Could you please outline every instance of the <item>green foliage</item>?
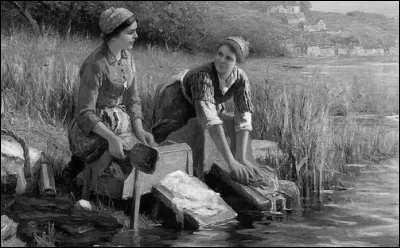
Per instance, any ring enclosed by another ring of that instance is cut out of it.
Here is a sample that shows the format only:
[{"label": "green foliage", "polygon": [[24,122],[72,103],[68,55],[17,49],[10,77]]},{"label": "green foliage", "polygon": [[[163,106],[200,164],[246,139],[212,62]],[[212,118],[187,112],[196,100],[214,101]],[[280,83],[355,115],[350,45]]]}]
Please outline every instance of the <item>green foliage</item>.
[{"label": "green foliage", "polygon": [[136,13],[138,17],[140,25],[139,31],[143,38],[151,43],[162,44],[168,49],[173,46],[178,49],[185,48],[190,50],[198,48],[205,36],[204,29],[204,20],[206,16],[208,5],[203,2],[177,1],[138,1],[136,2],[126,2],[126,7]]},{"label": "green foliage", "polygon": [[[163,46],[168,50],[185,50],[195,53],[201,51],[214,52],[219,41],[227,36],[236,35],[241,36],[250,41],[251,46],[250,51],[251,56],[280,56],[286,54],[282,45],[283,41],[290,42],[303,46],[310,45],[341,44],[345,45],[360,44],[364,46],[382,46],[387,50],[393,46],[398,36],[398,24],[381,15],[371,14],[360,12],[350,12],[346,15],[335,13],[310,11],[311,1],[300,1],[300,7],[309,22],[322,17],[329,30],[343,30],[342,35],[332,35],[322,32],[315,34],[307,34],[283,24],[277,17],[268,16],[265,12],[268,5],[273,4],[271,1],[226,1],[127,1],[115,1],[111,2],[97,1],[17,1],[21,6],[25,6],[32,17],[30,21],[15,5],[10,2],[1,1],[2,33],[14,25],[25,24],[25,26],[32,25],[34,19],[41,27],[42,33],[53,30],[67,36],[73,34],[88,34],[94,37],[99,35],[98,19],[101,12],[110,6],[117,7],[124,7],[130,10],[136,15],[139,22],[138,32],[139,36],[138,43]],[[274,4],[279,3],[285,5],[287,1],[274,1]]]}]

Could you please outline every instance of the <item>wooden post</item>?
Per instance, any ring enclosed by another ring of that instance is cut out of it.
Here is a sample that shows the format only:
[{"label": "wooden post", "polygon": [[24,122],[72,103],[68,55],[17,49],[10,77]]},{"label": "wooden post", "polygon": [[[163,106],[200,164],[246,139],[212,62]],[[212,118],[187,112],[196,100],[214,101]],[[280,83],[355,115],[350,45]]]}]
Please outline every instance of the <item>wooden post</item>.
[{"label": "wooden post", "polygon": [[130,228],[131,228],[135,231],[139,230],[138,229],[139,218],[140,200],[141,195],[140,192],[139,176],[139,170],[137,169],[133,169],[135,170],[134,181],[133,189],[132,204],[130,214]]}]

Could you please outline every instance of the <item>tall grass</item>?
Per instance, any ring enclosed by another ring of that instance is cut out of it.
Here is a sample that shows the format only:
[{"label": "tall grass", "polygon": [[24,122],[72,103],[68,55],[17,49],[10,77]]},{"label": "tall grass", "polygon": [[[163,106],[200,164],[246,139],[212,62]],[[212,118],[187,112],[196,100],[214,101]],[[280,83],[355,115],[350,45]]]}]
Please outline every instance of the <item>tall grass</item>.
[{"label": "tall grass", "polygon": [[[253,116],[254,127],[253,136],[261,139],[276,140],[280,149],[288,156],[280,158],[268,159],[267,163],[278,170],[280,178],[296,181],[305,199],[321,199],[320,191],[327,188],[330,181],[346,171],[345,165],[349,163],[370,162],[377,163],[383,159],[398,156],[399,141],[398,134],[392,132],[388,133],[375,119],[372,126],[366,127],[358,117],[360,113],[381,114],[387,110],[398,112],[398,108],[395,101],[386,101],[381,93],[375,88],[357,88],[361,85],[355,79],[347,89],[336,89],[342,92],[332,91],[332,86],[317,77],[307,87],[287,87],[274,80],[265,80],[265,85],[258,86],[252,91],[256,110]],[[337,108],[342,109],[343,116],[335,116],[331,113],[337,113]],[[390,103],[379,109],[378,101]],[[358,91],[363,91],[364,99],[360,101]],[[392,96],[389,100],[394,100],[396,96]],[[359,90],[354,94],[354,88]]]},{"label": "tall grass", "polygon": [[[31,38],[25,31],[15,30],[8,36],[2,34],[1,71],[1,84],[5,105],[17,111],[26,111],[29,115],[37,117],[58,125],[67,125],[73,118],[75,103],[79,82],[79,69],[85,59],[94,49],[100,45],[101,40],[90,40],[85,37],[76,36],[63,39],[56,33],[49,33],[37,38]],[[177,53],[168,53],[160,48],[148,46],[135,48],[133,52],[138,73],[137,80],[143,103],[143,110],[146,120],[151,120],[150,116],[152,106],[151,93],[155,91],[155,87],[175,73],[182,69],[205,62],[207,56],[200,54],[193,56]],[[145,126],[149,128],[152,123],[146,121]]]},{"label": "tall grass", "polygon": [[[386,135],[382,135],[383,129],[379,127],[366,129],[357,124],[355,116],[360,113],[377,115],[398,114],[398,94],[389,94],[376,86],[375,82],[356,77],[345,85],[337,85],[317,77],[306,86],[302,85],[288,87],[272,77],[266,77],[262,78],[254,78],[255,83],[264,80],[264,84],[253,85],[253,99],[256,110],[253,116],[253,139],[275,140],[287,156],[279,160],[275,159],[267,162],[277,168],[281,178],[296,181],[304,196],[310,198],[314,192],[320,192],[335,175],[343,173],[345,164],[361,161],[377,161],[381,158],[398,155],[398,135],[391,139]],[[57,148],[60,163],[70,156],[66,136],[66,128],[73,116],[79,78],[78,71],[84,59],[100,44],[101,40],[90,40],[86,37],[75,36],[64,39],[50,31],[37,38],[31,38],[25,31],[15,30],[10,34],[1,36],[1,77],[2,97],[6,106],[6,117],[11,120],[17,116],[19,126],[27,125],[28,144],[36,147],[49,154],[54,154]],[[158,84],[166,80],[179,70],[198,65],[210,60],[210,56],[206,54],[191,55],[178,52],[167,52],[159,47],[134,47],[133,52],[138,73],[138,87],[141,93],[142,107],[145,119],[144,128],[149,129],[152,125],[152,115],[154,91]],[[39,137],[46,140],[46,145],[39,148],[30,136],[35,129],[39,132],[48,132],[50,137],[46,135]],[[36,120],[41,122],[38,128]]]}]

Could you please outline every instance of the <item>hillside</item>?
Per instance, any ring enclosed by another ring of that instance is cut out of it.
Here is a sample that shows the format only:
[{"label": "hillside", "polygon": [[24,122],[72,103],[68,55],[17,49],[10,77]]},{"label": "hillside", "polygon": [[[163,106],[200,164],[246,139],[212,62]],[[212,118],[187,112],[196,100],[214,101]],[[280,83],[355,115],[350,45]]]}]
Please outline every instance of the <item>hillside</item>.
[{"label": "hillside", "polygon": [[[365,14],[361,17],[329,12],[311,11],[310,15],[314,20],[319,19],[323,19],[326,25],[326,28],[332,30],[343,30],[346,35],[351,35],[357,39],[365,46],[378,46],[381,42],[385,45],[393,46],[397,38],[398,41],[398,34],[399,30],[398,26],[398,22],[393,19],[385,17],[381,15],[363,13]],[[376,18],[376,16],[380,16],[382,18]]]},{"label": "hillside", "polygon": [[250,53],[260,55],[275,55],[281,53],[280,46],[281,41],[285,40],[294,36],[296,32],[288,26],[281,23],[281,21],[266,15],[262,11],[246,8],[246,4],[236,4],[231,7],[225,3],[215,3],[212,7],[212,18],[210,22],[207,26],[207,33],[212,37],[218,37],[220,38],[233,35],[240,35],[250,42],[251,46]]},{"label": "hillside", "polygon": [[283,51],[277,47],[285,43],[293,43],[302,46],[307,46],[344,45],[348,46],[355,45],[361,45],[366,48],[373,47],[382,46],[386,48],[394,46],[398,40],[398,35],[399,29],[397,20],[393,18],[389,18],[379,14],[367,13],[356,11],[345,14],[317,11],[306,11],[305,15],[309,24],[316,20],[322,19],[326,25],[326,30],[340,30],[342,34],[338,35],[331,34],[324,32],[306,32],[282,23],[282,18],[285,14],[279,14],[272,15],[266,13],[266,8],[262,5],[281,4],[286,1],[262,2],[250,2],[242,1],[234,2],[230,1],[224,2],[218,1],[216,2],[210,2],[213,15],[219,16],[213,20],[218,20],[211,29],[219,33],[221,28],[232,33],[236,33],[240,34],[249,40],[253,46],[253,54],[261,55],[265,54],[263,49],[267,49],[266,54],[278,55]]},{"label": "hillside", "polygon": [[28,10],[39,29],[38,23],[42,31],[36,31],[37,35],[55,31],[63,35],[89,35],[97,38],[99,34],[98,24],[98,17],[103,10],[111,6],[119,6],[127,8],[137,15],[139,21],[138,36],[138,45],[151,46],[155,45],[164,47],[167,51],[182,50],[195,54],[201,52],[213,53],[217,44],[225,37],[235,35],[242,36],[251,43],[250,52],[251,56],[283,56],[285,52],[284,45],[291,44],[303,47],[332,45],[339,44],[348,46],[361,44],[364,48],[382,46],[387,50],[397,44],[399,27],[397,19],[389,18],[382,15],[366,13],[355,11],[345,14],[316,11],[310,11],[310,2],[300,1],[296,11],[301,11],[309,23],[322,18],[327,30],[341,30],[340,35],[323,32],[304,32],[297,27],[292,27],[281,22],[285,14],[275,15],[270,14],[272,6],[280,5],[293,6],[294,1],[134,1],[116,1],[112,2],[100,1],[82,1],[78,2],[56,1],[31,1],[29,9],[23,12],[8,2],[2,0],[1,7],[1,24],[2,34],[11,34],[16,27],[23,26],[34,30],[35,25],[28,22],[24,16]]}]

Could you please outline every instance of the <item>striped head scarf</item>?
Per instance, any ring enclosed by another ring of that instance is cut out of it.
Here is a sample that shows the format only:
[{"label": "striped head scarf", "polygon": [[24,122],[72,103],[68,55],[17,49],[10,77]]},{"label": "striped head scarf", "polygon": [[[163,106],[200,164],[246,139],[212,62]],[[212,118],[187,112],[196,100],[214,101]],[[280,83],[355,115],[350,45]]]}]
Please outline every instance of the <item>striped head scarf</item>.
[{"label": "striped head scarf", "polygon": [[227,44],[234,48],[234,51],[232,51],[236,54],[237,60],[237,61],[239,64],[244,62],[245,58],[249,55],[249,42],[245,41],[242,37],[232,36],[224,39],[222,43],[221,43],[219,47],[220,47]]},{"label": "striped head scarf", "polygon": [[134,15],[133,13],[128,10],[124,8],[114,8],[112,7],[102,12],[99,19],[99,26],[103,34],[109,34],[128,19]]}]

